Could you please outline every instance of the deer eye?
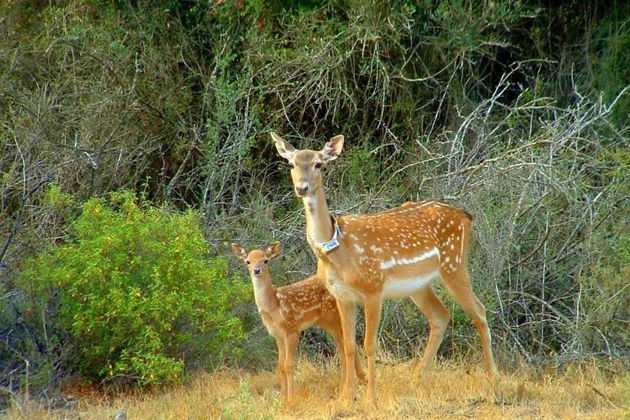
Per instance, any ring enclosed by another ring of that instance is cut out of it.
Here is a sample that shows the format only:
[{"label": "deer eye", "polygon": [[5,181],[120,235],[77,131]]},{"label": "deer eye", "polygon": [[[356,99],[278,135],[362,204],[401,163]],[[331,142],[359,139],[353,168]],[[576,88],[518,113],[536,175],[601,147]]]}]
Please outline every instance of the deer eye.
[{"label": "deer eye", "polygon": [[322,167],[324,165],[320,162],[316,162],[314,166],[318,169]]},{"label": "deer eye", "polygon": [[246,261],[247,265],[250,265],[252,263],[250,261]]},{"label": "deer eye", "polygon": [[264,260],[264,263],[267,264],[268,262],[268,260]]},{"label": "deer eye", "polygon": [[292,169],[296,166],[291,162],[287,162],[286,165],[291,169]]}]

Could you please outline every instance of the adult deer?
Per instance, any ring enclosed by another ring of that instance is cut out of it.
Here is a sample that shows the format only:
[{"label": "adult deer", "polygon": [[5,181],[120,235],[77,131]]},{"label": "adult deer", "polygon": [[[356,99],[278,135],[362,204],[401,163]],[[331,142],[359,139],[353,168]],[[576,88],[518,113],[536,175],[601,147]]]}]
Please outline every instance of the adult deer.
[{"label": "adult deer", "polygon": [[[263,249],[254,249],[247,253],[239,244],[231,244],[233,254],[245,261],[254,287],[255,301],[266,329],[276,340],[278,351],[278,368],[280,380],[281,401],[292,401],[294,393],[294,371],[296,350],[299,339],[300,332],[312,326],[318,326],[329,332],[335,341],[339,350],[343,349],[343,337],[339,315],[334,297],[327,290],[322,279],[312,276],[296,283],[275,289],[272,283],[267,262],[279,254],[280,242],[275,242]],[[346,359],[340,352],[341,368],[341,376],[340,389],[344,381]],[[360,378],[364,377],[358,359],[355,359],[351,372],[355,369]]]},{"label": "adult deer", "polygon": [[[322,168],[340,155],[344,140],[343,136],[332,137],[321,151],[299,150],[274,133],[270,133],[280,156],[287,160],[290,167],[295,194],[302,199],[305,207],[307,240],[318,257],[318,275],[326,279],[326,285],[336,299],[342,320],[346,369],[353,364],[355,344],[356,303],[363,302],[365,310],[365,333],[364,346],[367,357],[367,399],[376,403],[375,382],[375,353],[377,345],[377,331],[384,299],[409,296],[427,318],[430,325],[430,335],[420,366],[421,375],[427,372],[442,341],[451,314],[432,289],[432,280],[437,277],[458,303],[472,319],[481,336],[485,366],[491,374],[496,374],[496,369],[491,348],[491,339],[483,305],[472,291],[467,268],[467,258],[471,232],[472,217],[465,210],[435,201],[418,203],[408,202],[399,207],[375,214],[343,216],[335,219],[329,212],[323,187]],[[351,371],[347,369],[342,394],[342,399],[351,400],[354,396],[354,379]]]}]

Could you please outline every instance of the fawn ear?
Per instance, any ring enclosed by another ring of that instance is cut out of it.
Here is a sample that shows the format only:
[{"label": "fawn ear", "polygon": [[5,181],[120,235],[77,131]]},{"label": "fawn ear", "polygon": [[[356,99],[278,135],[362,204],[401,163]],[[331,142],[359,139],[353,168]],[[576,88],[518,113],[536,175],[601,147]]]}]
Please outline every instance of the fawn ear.
[{"label": "fawn ear", "polygon": [[297,150],[289,143],[275,133],[271,131],[271,137],[275,144],[277,150],[280,156],[285,159],[290,161],[293,155]]},{"label": "fawn ear", "polygon": [[247,254],[245,250],[238,244],[232,242],[231,247],[232,251],[234,255],[238,258],[245,260],[247,259]]},{"label": "fawn ear", "polygon": [[329,162],[336,159],[341,153],[343,147],[344,139],[344,135],[337,135],[329,140],[321,151],[322,159],[325,163]]},{"label": "fawn ear", "polygon": [[265,251],[266,254],[269,259],[276,257],[279,254],[280,250],[280,242],[276,241],[268,245]]}]

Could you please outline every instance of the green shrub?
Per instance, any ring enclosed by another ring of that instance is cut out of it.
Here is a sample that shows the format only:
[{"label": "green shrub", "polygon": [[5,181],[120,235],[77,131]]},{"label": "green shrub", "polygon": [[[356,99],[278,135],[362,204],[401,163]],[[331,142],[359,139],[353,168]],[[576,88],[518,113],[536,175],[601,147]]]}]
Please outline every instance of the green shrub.
[{"label": "green shrub", "polygon": [[202,360],[213,365],[237,354],[244,335],[239,319],[231,314],[231,310],[245,295],[244,285],[227,276],[227,263],[219,257],[206,261],[207,247],[193,212],[179,214],[137,203],[133,193],[116,193],[109,200],[91,199],[82,206],[82,213],[71,227],[71,240],[52,249],[50,253],[29,260],[20,279],[22,286],[37,296],[45,296],[45,304],[52,305],[57,290],[58,299],[54,325],[61,331],[67,331],[76,357],[69,365],[87,379],[134,383],[148,385],[180,381],[186,362]]}]

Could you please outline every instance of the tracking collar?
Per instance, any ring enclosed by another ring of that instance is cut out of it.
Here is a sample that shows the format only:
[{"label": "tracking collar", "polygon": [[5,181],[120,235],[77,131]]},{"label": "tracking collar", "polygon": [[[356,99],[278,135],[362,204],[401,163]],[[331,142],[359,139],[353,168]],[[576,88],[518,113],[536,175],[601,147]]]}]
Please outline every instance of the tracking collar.
[{"label": "tracking collar", "polygon": [[335,217],[331,213],[330,217],[333,224],[333,228],[334,232],[332,239],[326,242],[322,243],[318,243],[313,240],[313,245],[319,257],[326,256],[334,251],[339,248],[340,244],[338,239],[341,234],[341,230]]}]

